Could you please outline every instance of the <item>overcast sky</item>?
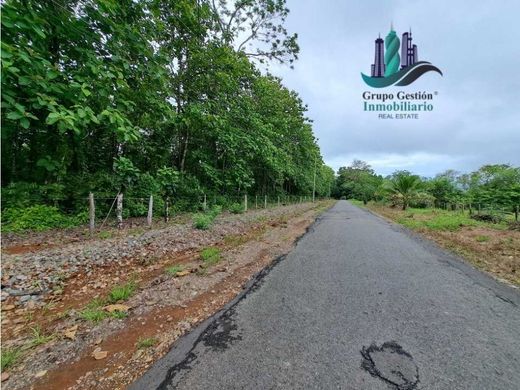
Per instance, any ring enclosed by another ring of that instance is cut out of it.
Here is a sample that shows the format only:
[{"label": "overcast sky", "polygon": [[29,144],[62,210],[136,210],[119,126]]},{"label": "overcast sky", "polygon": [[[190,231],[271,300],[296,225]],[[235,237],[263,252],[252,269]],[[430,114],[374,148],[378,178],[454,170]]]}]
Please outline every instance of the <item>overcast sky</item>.
[{"label": "overcast sky", "polygon": [[[284,79],[285,85],[297,91],[309,106],[309,115],[314,121],[314,128],[326,163],[336,170],[341,166],[349,165],[354,158],[365,160],[380,174],[388,174],[397,169],[407,169],[427,177],[450,168],[465,172],[474,170],[484,164],[501,163],[520,165],[520,29],[518,23],[520,4],[519,0],[485,1],[450,0],[422,1],[287,0],[291,12],[287,22],[288,30],[299,33],[300,57],[293,71],[286,67],[275,67],[270,70]],[[385,37],[392,21],[398,36],[411,27],[414,41],[418,46],[419,59],[431,62],[443,71],[443,77],[432,71],[409,86],[372,89],[363,83],[359,73],[369,74],[374,52],[374,41],[378,33]],[[367,90],[377,92],[418,91],[439,92],[434,101],[434,112],[422,114],[419,120],[380,120],[376,114],[363,111],[362,93]]]}]

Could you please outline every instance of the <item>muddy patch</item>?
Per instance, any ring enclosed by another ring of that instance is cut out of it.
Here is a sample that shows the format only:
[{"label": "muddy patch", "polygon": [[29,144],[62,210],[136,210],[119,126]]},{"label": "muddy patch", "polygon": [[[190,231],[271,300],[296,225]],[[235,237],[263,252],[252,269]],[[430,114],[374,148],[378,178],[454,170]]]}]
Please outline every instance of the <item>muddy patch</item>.
[{"label": "muddy patch", "polygon": [[362,359],[361,367],[371,374],[371,375],[380,379],[392,386],[398,390],[414,390],[419,382],[419,370],[413,359],[412,355],[405,351],[400,345],[393,341],[386,342],[379,346],[374,343],[367,347],[363,347],[361,351]]}]

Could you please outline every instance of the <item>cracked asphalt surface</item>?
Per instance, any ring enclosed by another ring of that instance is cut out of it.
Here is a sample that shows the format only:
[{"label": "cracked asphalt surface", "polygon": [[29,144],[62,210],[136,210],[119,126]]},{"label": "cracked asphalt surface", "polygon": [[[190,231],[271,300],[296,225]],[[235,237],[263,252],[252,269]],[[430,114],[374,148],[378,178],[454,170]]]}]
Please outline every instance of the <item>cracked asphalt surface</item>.
[{"label": "cracked asphalt surface", "polygon": [[129,389],[398,389],[483,389],[518,390],[520,386],[520,294],[518,290],[496,281],[429,242],[396,225],[343,201],[338,202],[315,222],[293,251],[251,283],[251,287],[221,312],[178,341],[172,350]]}]

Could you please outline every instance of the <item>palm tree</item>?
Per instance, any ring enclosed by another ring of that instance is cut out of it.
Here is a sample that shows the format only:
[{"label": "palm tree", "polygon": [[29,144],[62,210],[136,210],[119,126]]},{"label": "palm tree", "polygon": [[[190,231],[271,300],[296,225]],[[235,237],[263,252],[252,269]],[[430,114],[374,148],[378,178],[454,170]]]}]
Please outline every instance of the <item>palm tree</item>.
[{"label": "palm tree", "polygon": [[418,176],[410,174],[409,172],[403,171],[394,174],[392,178],[388,183],[387,190],[391,193],[399,195],[402,197],[403,203],[402,209],[405,210],[408,206],[412,197],[416,194],[418,189],[421,184],[421,180]]}]

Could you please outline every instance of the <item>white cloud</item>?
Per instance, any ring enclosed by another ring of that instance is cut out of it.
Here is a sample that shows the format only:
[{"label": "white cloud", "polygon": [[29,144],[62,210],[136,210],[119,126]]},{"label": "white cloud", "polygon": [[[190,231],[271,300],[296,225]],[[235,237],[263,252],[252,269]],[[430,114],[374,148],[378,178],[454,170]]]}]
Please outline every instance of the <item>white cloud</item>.
[{"label": "white cloud", "polygon": [[[488,163],[509,163],[520,166],[520,113],[518,109],[520,96],[520,78],[516,77],[520,64],[517,48],[520,36],[516,18],[520,11],[520,2],[509,0],[500,2],[485,0],[469,6],[465,0],[444,0],[435,2],[381,1],[362,2],[337,0],[324,2],[298,0],[289,0],[290,16],[288,20],[288,29],[299,33],[301,55],[294,71],[281,67],[274,68],[273,72],[283,77],[285,84],[299,92],[310,108],[309,116],[314,120],[314,128],[326,161],[335,168],[349,164],[354,157],[368,160],[381,173],[388,173],[396,169],[408,169],[424,175],[436,173],[448,168],[471,170]],[[375,115],[362,111],[361,93],[368,88],[361,80],[360,72],[368,73],[372,58],[373,42],[379,31],[384,36],[392,19],[398,33],[412,26],[415,41],[419,47],[419,57],[432,62],[443,70],[444,77],[431,73],[405,89],[409,91],[438,91],[434,112],[423,114],[421,120],[393,121],[378,120]]]}]

